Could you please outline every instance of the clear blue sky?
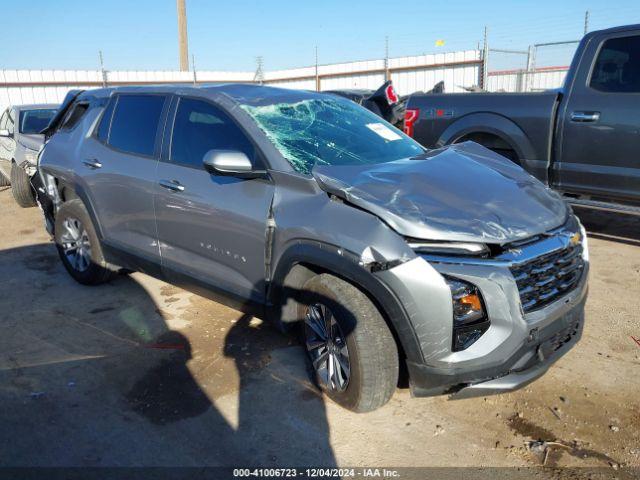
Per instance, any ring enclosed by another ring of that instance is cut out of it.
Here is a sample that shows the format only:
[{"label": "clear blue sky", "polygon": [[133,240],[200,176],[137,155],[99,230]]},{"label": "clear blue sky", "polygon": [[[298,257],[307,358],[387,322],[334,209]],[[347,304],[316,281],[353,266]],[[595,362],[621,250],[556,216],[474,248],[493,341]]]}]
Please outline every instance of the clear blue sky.
[{"label": "clear blue sky", "polygon": [[[592,29],[628,23],[640,23],[640,0],[558,0],[510,1],[502,0],[450,1],[405,0],[401,2],[374,0],[268,0],[187,0],[190,53],[195,54],[197,70],[255,70],[255,56],[263,56],[266,70],[312,65],[314,61],[314,47],[318,46],[320,64],[383,57],[385,35],[389,36],[390,56],[397,56],[475,48],[482,38],[484,25],[489,26],[490,47],[525,48],[529,43],[575,39],[582,35],[585,9],[590,11]],[[175,0],[0,0],[3,45],[0,49],[0,68],[49,69],[97,69],[99,49],[104,53],[106,68],[112,70],[178,69],[176,8]],[[445,47],[434,47],[437,39],[445,40]]]}]

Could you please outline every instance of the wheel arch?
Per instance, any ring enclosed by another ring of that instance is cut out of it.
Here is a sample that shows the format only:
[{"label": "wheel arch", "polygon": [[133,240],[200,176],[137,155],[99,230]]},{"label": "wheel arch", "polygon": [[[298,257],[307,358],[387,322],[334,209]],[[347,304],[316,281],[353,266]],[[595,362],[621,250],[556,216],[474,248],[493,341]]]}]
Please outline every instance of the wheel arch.
[{"label": "wheel arch", "polygon": [[281,256],[276,268],[267,294],[269,302],[269,317],[281,330],[286,330],[294,323],[298,321],[296,295],[307,280],[320,273],[332,274],[350,283],[363,292],[380,311],[396,341],[402,361],[406,359],[416,362],[423,362],[422,353],[414,330],[410,322],[409,317],[400,301],[392,291],[372,273],[358,264],[357,256],[343,251],[338,247],[317,242],[298,242],[286,249]]},{"label": "wheel arch", "polygon": [[[99,222],[93,205],[85,191],[79,185],[65,181],[54,175],[51,175],[56,181],[58,199],[53,199],[53,203],[59,206],[68,201],[77,199],[77,200],[81,201],[88,213],[97,235],[100,240],[104,239],[103,231]],[[55,209],[54,218],[57,213],[57,209]]]},{"label": "wheel arch", "polygon": [[479,134],[490,135],[495,137],[511,147],[520,161],[536,158],[535,150],[531,142],[524,131],[513,121],[503,116],[492,113],[477,113],[464,116],[447,127],[445,131],[441,134],[437,142],[438,147],[455,143],[466,137]]}]

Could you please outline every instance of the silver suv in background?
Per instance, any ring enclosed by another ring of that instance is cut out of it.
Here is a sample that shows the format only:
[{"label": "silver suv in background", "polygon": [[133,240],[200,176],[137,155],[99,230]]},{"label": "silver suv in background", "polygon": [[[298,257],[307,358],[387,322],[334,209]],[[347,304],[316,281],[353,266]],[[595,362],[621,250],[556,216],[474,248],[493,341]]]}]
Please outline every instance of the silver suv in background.
[{"label": "silver suv in background", "polygon": [[583,329],[589,262],[584,228],[561,198],[515,164],[483,147],[471,142],[429,151],[363,107],[334,95],[247,85],[227,85],[211,87],[126,87],[71,94],[50,126],[39,164],[39,199],[63,264],[77,282],[93,285],[108,281],[120,269],[142,271],[275,322],[281,329],[298,329],[320,387],[338,404],[355,411],[371,411],[388,402],[403,372],[407,371],[412,392],[419,396],[448,393],[461,397],[508,391],[531,382],[577,342]]},{"label": "silver suv in background", "polygon": [[14,198],[21,207],[31,207],[36,205],[34,192],[30,183],[30,178],[35,174],[37,157],[45,137],[40,132],[46,127],[57,111],[58,105],[50,104],[40,104],[38,105],[22,105],[8,107],[0,116],[0,186],[6,186],[11,185]]}]

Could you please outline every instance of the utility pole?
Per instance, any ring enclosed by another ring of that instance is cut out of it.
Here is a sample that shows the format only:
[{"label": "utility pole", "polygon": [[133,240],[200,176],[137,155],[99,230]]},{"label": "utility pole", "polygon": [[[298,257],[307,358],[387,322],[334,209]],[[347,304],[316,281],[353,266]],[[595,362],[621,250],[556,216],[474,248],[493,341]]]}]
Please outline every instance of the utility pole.
[{"label": "utility pole", "polygon": [[385,77],[385,81],[386,81],[390,80],[389,61],[389,39],[388,35],[386,36],[385,37],[385,56],[384,61]]},{"label": "utility pole", "polygon": [[188,71],[189,67],[188,51],[187,26],[185,0],[176,0],[177,8],[178,30],[179,54],[179,63],[180,71]]},{"label": "utility pole", "polygon": [[107,74],[104,68],[103,54],[101,50],[99,50],[99,57],[101,76],[102,82],[102,86],[104,89],[107,85]]},{"label": "utility pole", "polygon": [[480,85],[483,90],[486,90],[488,86],[488,61],[489,57],[488,34],[488,28],[486,25],[484,28],[483,55],[481,81],[481,85]]},{"label": "utility pole", "polygon": [[525,77],[524,91],[530,91],[535,72],[535,64],[536,60],[535,57],[536,53],[536,49],[535,45],[530,45],[528,49],[527,58],[527,63]]},{"label": "utility pole", "polygon": [[589,18],[590,14],[588,10],[586,12],[585,10],[584,25],[584,32],[585,36],[588,32],[589,24]]},{"label": "utility pole", "polygon": [[193,85],[195,86],[197,83],[196,64],[195,63],[195,57],[192,53],[192,61],[193,79]]},{"label": "utility pole", "polygon": [[321,87],[319,74],[318,55],[318,48],[319,47],[315,46],[315,82],[316,90],[317,92],[321,91]]},{"label": "utility pole", "polygon": [[257,68],[254,77],[254,82],[258,83],[263,86],[264,79],[263,62],[263,57],[259,55],[256,59]]}]

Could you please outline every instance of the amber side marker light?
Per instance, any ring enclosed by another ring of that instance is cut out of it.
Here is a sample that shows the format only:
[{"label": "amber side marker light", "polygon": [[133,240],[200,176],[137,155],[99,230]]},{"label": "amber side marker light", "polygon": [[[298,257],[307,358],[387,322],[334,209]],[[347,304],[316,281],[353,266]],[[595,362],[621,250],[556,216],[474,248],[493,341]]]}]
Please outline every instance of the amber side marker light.
[{"label": "amber side marker light", "polygon": [[488,330],[490,323],[484,307],[480,292],[476,286],[470,283],[457,279],[444,277],[451,291],[453,307],[453,335],[452,350],[453,352],[464,350],[474,343]]}]

